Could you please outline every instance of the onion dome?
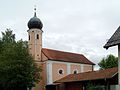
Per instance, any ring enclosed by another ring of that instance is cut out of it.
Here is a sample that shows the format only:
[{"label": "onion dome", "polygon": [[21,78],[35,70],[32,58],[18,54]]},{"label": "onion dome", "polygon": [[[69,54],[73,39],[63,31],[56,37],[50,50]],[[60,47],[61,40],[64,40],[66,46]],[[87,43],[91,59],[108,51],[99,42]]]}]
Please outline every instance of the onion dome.
[{"label": "onion dome", "polygon": [[43,26],[43,25],[40,19],[38,17],[37,19],[36,12],[36,8],[33,10],[35,10],[34,17],[29,20],[28,24],[28,28],[31,29],[36,28],[41,30]]}]

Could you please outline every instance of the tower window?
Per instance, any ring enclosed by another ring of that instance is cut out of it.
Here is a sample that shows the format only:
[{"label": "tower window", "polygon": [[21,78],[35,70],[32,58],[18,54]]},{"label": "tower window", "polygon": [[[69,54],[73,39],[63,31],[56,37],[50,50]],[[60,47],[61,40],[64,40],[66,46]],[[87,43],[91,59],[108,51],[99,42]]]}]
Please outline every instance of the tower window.
[{"label": "tower window", "polygon": [[37,33],[37,39],[39,39],[39,35]]},{"label": "tower window", "polygon": [[30,34],[29,36],[29,41],[30,39]]}]

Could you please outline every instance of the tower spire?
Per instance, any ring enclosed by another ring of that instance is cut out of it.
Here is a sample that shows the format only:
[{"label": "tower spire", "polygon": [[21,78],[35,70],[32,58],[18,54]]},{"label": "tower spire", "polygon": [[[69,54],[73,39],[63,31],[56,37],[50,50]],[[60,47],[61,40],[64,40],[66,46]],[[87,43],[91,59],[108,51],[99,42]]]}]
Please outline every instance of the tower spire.
[{"label": "tower spire", "polygon": [[43,25],[40,19],[38,17],[37,19],[36,12],[36,6],[34,4],[34,14],[33,12],[34,16],[29,20],[28,24],[28,28],[31,29],[37,28],[38,29],[42,30]]},{"label": "tower spire", "polygon": [[34,17],[36,17],[36,5],[34,5]]}]

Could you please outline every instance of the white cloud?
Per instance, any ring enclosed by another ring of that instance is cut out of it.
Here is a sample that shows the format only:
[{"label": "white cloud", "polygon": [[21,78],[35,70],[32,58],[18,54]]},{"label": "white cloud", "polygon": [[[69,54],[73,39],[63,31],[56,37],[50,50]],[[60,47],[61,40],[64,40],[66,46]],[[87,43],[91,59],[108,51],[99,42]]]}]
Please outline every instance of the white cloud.
[{"label": "white cloud", "polygon": [[101,59],[103,57],[111,53],[115,55],[117,55],[117,48],[111,48],[108,50],[103,49],[103,47],[106,42],[106,40],[110,38],[120,24],[120,15],[119,10],[120,6],[119,5],[120,1],[118,0],[35,0],[19,0],[21,1],[11,0],[13,1],[3,0],[5,1],[1,1],[0,6],[1,6],[0,11],[1,11],[0,24],[0,31],[5,31],[6,28],[10,28],[15,31],[13,32],[16,34],[17,40],[23,38],[21,39],[27,40],[27,23],[29,19],[33,16],[33,8],[36,3],[37,7],[37,16],[40,18],[44,25],[43,30],[44,31],[43,38],[44,47],[46,47],[61,50],[74,52],[81,53],[88,57],[91,60],[96,63],[98,63]]}]

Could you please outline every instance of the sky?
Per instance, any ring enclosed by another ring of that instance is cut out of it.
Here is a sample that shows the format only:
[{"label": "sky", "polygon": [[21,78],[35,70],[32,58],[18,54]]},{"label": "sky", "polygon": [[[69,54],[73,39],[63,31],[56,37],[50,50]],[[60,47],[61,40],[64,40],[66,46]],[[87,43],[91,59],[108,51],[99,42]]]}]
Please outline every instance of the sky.
[{"label": "sky", "polygon": [[[28,40],[28,35],[27,31],[28,29],[27,24],[30,18],[32,18],[34,13],[34,7],[36,4],[37,12],[37,17],[42,21],[43,25],[43,47],[52,49],[65,51],[70,52],[83,54],[90,60],[96,64],[98,63],[103,59],[101,58],[105,57],[110,54],[117,56],[117,46],[109,48],[108,50],[104,49],[103,47],[107,41],[112,35],[120,25],[120,9],[119,11],[120,5],[120,0],[0,0],[0,12],[1,10],[0,17],[0,32],[5,32],[6,28],[10,28],[16,35],[16,39],[18,40],[22,39],[24,40]],[[95,68],[96,69],[100,68],[96,65]],[[0,37],[2,37],[1,33]]]}]

